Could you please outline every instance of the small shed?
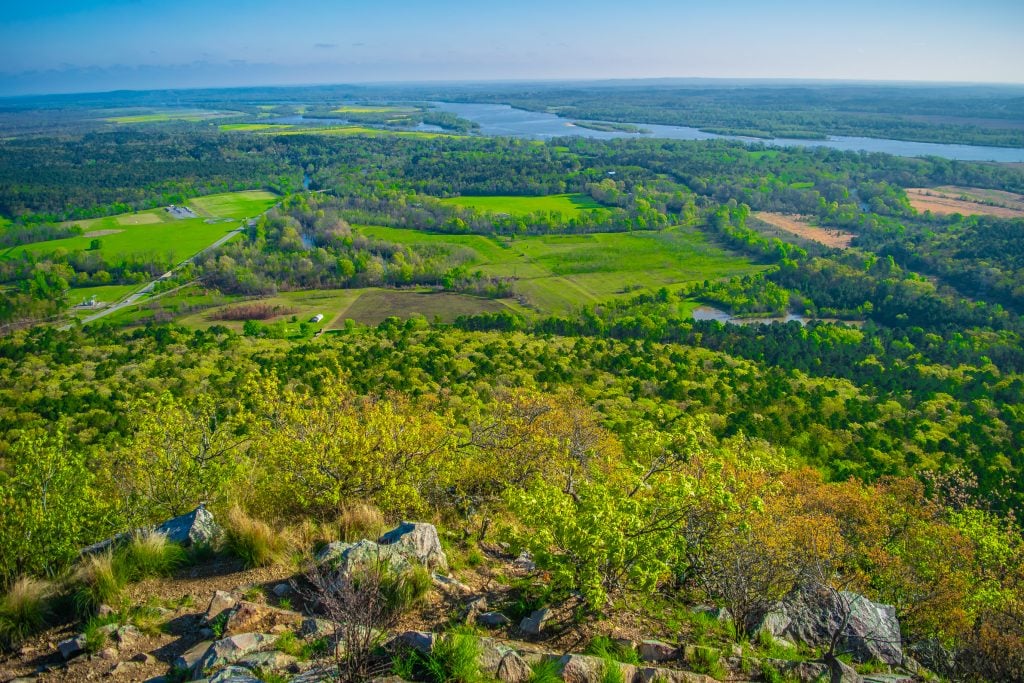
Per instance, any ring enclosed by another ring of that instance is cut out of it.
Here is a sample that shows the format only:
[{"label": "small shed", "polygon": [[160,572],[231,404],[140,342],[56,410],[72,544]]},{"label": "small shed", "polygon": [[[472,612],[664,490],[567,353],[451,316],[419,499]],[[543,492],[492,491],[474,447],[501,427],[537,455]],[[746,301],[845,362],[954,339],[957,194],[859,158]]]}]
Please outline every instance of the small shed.
[{"label": "small shed", "polygon": [[310,319],[310,322],[314,323],[318,323],[322,321],[324,317],[323,313],[319,313],[315,315]]}]

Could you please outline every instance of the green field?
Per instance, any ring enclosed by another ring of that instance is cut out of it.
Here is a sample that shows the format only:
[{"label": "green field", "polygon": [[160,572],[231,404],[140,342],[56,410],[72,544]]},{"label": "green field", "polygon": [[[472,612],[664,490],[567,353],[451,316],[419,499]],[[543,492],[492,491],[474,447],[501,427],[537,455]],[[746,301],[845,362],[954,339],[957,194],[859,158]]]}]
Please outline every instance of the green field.
[{"label": "green field", "polygon": [[355,113],[356,114],[411,114],[420,110],[416,107],[385,105],[343,105],[331,110],[332,113],[345,114]]},{"label": "green field", "polygon": [[39,255],[64,250],[69,252],[89,250],[94,239],[100,240],[99,253],[108,261],[132,255],[154,255],[165,260],[168,265],[177,263],[199,252],[239,226],[240,220],[257,215],[276,203],[276,196],[266,191],[248,191],[213,195],[190,200],[186,203],[201,217],[190,219],[174,219],[163,208],[73,222],[84,230],[84,235],[74,237],[13,247],[0,253],[0,258],[8,258],[27,252]]},{"label": "green field", "polygon": [[544,312],[560,312],[615,297],[637,289],[654,290],[663,286],[671,288],[680,284],[758,272],[764,268],[743,257],[732,254],[708,242],[704,235],[695,229],[679,227],[657,232],[607,233],[580,235],[520,237],[513,240],[471,235],[441,235],[412,230],[372,226],[355,226],[357,232],[383,240],[412,245],[449,245],[453,252],[461,250],[471,256],[469,266],[491,276],[516,278],[515,288],[536,308]]},{"label": "green field", "polygon": [[579,215],[582,211],[593,210],[608,210],[585,194],[560,194],[544,196],[466,196],[441,199],[442,202],[485,212],[521,215],[538,212],[558,212],[568,216]]},{"label": "green field", "polygon": [[222,124],[218,126],[219,130],[226,132],[248,132],[261,131],[265,132],[287,130],[295,127],[291,124],[248,123],[236,123],[232,124]]},{"label": "green field", "polygon": [[281,136],[290,135],[316,134],[321,135],[361,135],[376,136],[391,135],[431,139],[442,137],[452,137],[456,134],[420,131],[390,130],[373,128],[362,126],[314,126],[280,131],[262,131],[261,134],[277,135]]},{"label": "green field", "polygon": [[169,110],[162,111],[112,116],[104,119],[109,122],[121,124],[152,123],[158,123],[176,121],[197,122],[222,117],[238,115],[240,112],[231,112],[200,110]]}]

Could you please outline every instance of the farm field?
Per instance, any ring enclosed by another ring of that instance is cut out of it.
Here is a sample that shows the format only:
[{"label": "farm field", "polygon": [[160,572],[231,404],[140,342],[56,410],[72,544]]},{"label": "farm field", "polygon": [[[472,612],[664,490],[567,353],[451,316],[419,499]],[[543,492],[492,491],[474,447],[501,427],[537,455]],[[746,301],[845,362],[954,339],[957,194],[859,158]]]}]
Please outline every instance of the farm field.
[{"label": "farm field", "polygon": [[62,249],[70,252],[89,250],[94,239],[100,239],[99,254],[108,260],[141,255],[152,255],[166,259],[168,265],[179,262],[207,247],[237,227],[239,220],[257,215],[272,206],[276,200],[275,194],[263,191],[248,191],[213,195],[189,200],[186,204],[198,214],[199,218],[175,219],[162,208],[73,222],[83,228],[84,235],[13,247],[0,253],[0,258],[10,258],[22,253],[47,254]]},{"label": "farm field", "polygon": [[332,110],[332,113],[345,114],[409,114],[419,111],[418,107],[391,105],[356,105],[342,105]]},{"label": "farm field", "polygon": [[162,123],[174,121],[197,122],[237,115],[241,112],[225,111],[195,110],[169,110],[134,114],[126,114],[107,117],[103,120],[114,123],[123,124],[152,123]]},{"label": "farm field", "polygon": [[521,215],[538,212],[558,212],[568,216],[575,216],[586,210],[607,210],[603,206],[586,195],[580,194],[561,194],[545,196],[464,196],[442,199],[441,202],[486,212],[503,213],[514,215]]},{"label": "farm field", "polygon": [[911,206],[919,212],[930,211],[935,214],[947,214],[958,213],[964,215],[978,214],[1006,218],[1015,218],[1024,217],[1024,196],[1009,192],[959,186],[941,186],[933,188],[907,188],[906,193]]},{"label": "farm field", "polygon": [[855,235],[844,231],[821,227],[811,224],[808,218],[792,215],[768,212],[755,212],[752,216],[775,227],[804,239],[814,241],[835,248],[848,248]]},{"label": "farm field", "polygon": [[326,135],[365,135],[372,136],[393,135],[429,139],[441,137],[452,137],[456,134],[419,131],[391,130],[373,128],[362,126],[312,126],[303,128],[294,128],[290,130],[284,130],[256,131],[262,134],[285,136],[309,134]]},{"label": "farm field", "polygon": [[449,245],[453,251],[465,249],[470,257],[468,265],[490,276],[516,278],[515,288],[537,309],[544,312],[560,312],[614,297],[636,289],[649,289],[757,272],[762,267],[711,244],[695,229],[679,227],[659,232],[603,233],[585,235],[535,236],[507,240],[473,235],[438,235],[413,230],[372,226],[355,226],[356,232],[384,240],[413,245]]},{"label": "farm field", "polygon": [[291,124],[250,123],[236,123],[232,124],[222,124],[218,126],[219,130],[225,132],[252,132],[259,131],[263,132],[287,130],[295,127]]}]

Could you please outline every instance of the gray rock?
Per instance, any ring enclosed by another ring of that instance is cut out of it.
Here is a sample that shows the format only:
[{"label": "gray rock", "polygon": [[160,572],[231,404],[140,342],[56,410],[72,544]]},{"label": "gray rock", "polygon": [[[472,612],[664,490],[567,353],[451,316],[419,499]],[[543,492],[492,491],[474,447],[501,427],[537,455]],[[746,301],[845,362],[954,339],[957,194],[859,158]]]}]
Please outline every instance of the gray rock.
[{"label": "gray rock", "polygon": [[704,605],[706,606],[699,606],[694,608],[694,612],[706,615],[720,622],[726,622],[731,620],[731,615],[727,609],[723,607],[711,606]]},{"label": "gray rock", "polygon": [[245,656],[237,661],[237,665],[250,669],[262,669],[276,671],[280,671],[289,668],[297,662],[297,658],[276,650],[259,652]]},{"label": "gray rock", "polygon": [[198,630],[197,634],[201,639],[206,640],[212,640],[215,636],[214,629],[207,627],[205,627]]},{"label": "gray rock", "polygon": [[660,662],[669,661],[675,659],[679,656],[679,648],[660,641],[654,640],[643,640],[637,648],[641,661],[648,662]]},{"label": "gray rock", "polygon": [[328,565],[342,572],[346,572],[356,565],[379,563],[387,563],[396,571],[405,571],[411,567],[408,558],[401,548],[378,544],[372,541],[362,540],[357,543],[333,542],[324,547],[316,556],[316,562]]},{"label": "gray rock", "polygon": [[546,622],[550,616],[550,610],[546,607],[533,612],[528,617],[524,617],[520,624],[520,630],[529,635],[539,635],[542,631]]},{"label": "gray rock", "polygon": [[192,671],[214,642],[210,640],[204,640],[194,645],[181,655],[176,658],[173,664],[175,669]]},{"label": "gray rock", "polygon": [[484,637],[478,639],[479,654],[477,660],[481,669],[492,676],[496,675],[498,669],[502,660],[508,653],[513,652],[511,648],[493,639]]},{"label": "gray rock", "polygon": [[776,638],[787,638],[816,647],[827,645],[834,633],[841,632],[839,644],[842,651],[849,652],[858,663],[876,659],[890,665],[901,665],[903,657],[899,626],[894,607],[876,603],[858,594],[820,588],[794,592],[754,624],[754,631],[765,630]]},{"label": "gray rock", "polygon": [[486,596],[480,596],[467,603],[463,609],[462,616],[463,623],[467,624],[471,624],[475,622],[478,614],[486,611],[488,607],[488,602]]},{"label": "gray rock", "polygon": [[59,642],[57,647],[62,657],[67,660],[85,651],[86,642],[86,638],[84,634],[80,634],[70,638]]},{"label": "gray rock", "polygon": [[604,676],[604,662],[601,658],[585,655],[569,654],[562,657],[558,662],[561,669],[561,676],[565,683],[601,683]]},{"label": "gray rock", "polygon": [[433,524],[403,521],[399,526],[381,536],[377,542],[383,546],[396,547],[409,556],[417,560],[429,569],[445,571],[448,567],[447,558],[442,548],[436,528]]},{"label": "gray rock", "polygon": [[208,679],[210,683],[263,683],[260,679],[255,677],[251,671],[241,666],[228,666],[219,671]]},{"label": "gray rock", "polygon": [[206,623],[210,623],[215,619],[223,612],[234,609],[238,603],[238,599],[228,592],[216,590],[210,602],[204,617]]},{"label": "gray rock", "polygon": [[279,583],[273,587],[272,591],[275,596],[280,597],[285,597],[293,593],[293,588],[287,583]]},{"label": "gray rock", "polygon": [[527,683],[530,679],[532,675],[532,670],[525,660],[517,653],[513,651],[506,654],[501,660],[496,671],[496,678],[504,683]]},{"label": "gray rock", "polygon": [[956,655],[946,648],[936,639],[928,639],[914,643],[907,648],[917,662],[934,672],[950,678],[955,671],[956,663]]},{"label": "gray rock", "polygon": [[513,566],[518,569],[523,571],[530,572],[536,570],[536,563],[533,561],[532,556],[529,552],[524,550],[513,562]]},{"label": "gray rock", "polygon": [[319,665],[301,673],[290,679],[290,683],[337,683],[336,667],[325,665]]},{"label": "gray rock", "polygon": [[336,623],[326,619],[316,618],[305,618],[300,627],[300,635],[306,638],[314,638],[327,637],[333,635],[337,627]]},{"label": "gray rock", "polygon": [[185,546],[209,544],[213,542],[219,535],[221,531],[212,514],[201,504],[192,512],[168,520],[156,527],[155,532],[164,534],[169,541]]},{"label": "gray rock", "polygon": [[131,661],[144,664],[155,664],[157,660],[155,656],[150,653],[144,652],[140,652],[131,657]]},{"label": "gray rock", "polygon": [[496,628],[506,626],[511,624],[511,620],[504,614],[500,612],[495,612],[484,612],[476,616],[476,622],[481,625],[490,628]]},{"label": "gray rock", "polygon": [[453,578],[436,573],[432,573],[431,577],[434,585],[444,591],[452,593],[465,594],[471,593],[472,589],[468,586]]},{"label": "gray rock", "polygon": [[432,651],[435,638],[435,634],[429,632],[419,631],[407,631],[398,635],[391,641],[391,645],[403,648],[414,649],[424,654],[428,654]]},{"label": "gray rock", "polygon": [[268,647],[276,641],[277,636],[257,633],[247,633],[232,636],[213,642],[192,669],[197,674],[217,667],[235,663],[240,659],[264,647]]}]

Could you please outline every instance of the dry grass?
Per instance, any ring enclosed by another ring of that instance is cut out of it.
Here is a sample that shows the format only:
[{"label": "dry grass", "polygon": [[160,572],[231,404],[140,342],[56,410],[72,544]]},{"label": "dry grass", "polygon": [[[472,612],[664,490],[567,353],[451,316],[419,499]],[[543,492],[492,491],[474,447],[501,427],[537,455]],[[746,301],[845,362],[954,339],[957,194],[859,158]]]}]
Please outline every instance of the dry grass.
[{"label": "dry grass", "polygon": [[216,311],[210,314],[210,318],[214,320],[233,321],[264,320],[279,316],[294,314],[298,309],[286,306],[259,302],[227,307]]},{"label": "dry grass", "polygon": [[276,531],[266,523],[249,516],[241,508],[235,507],[229,511],[224,536],[224,543],[227,550],[241,559],[247,568],[263,567],[284,562],[288,554],[288,545],[285,535]]},{"label": "dry grass", "polygon": [[375,506],[365,503],[358,503],[345,507],[339,516],[336,522],[340,535],[340,539],[347,542],[355,542],[363,539],[376,540],[385,530],[386,524],[383,514]]},{"label": "dry grass", "polygon": [[49,611],[48,601],[52,594],[52,586],[47,582],[29,577],[24,577],[17,580],[6,594],[0,597],[0,646],[7,648],[15,647],[26,638],[44,627]]},{"label": "dry grass", "polygon": [[815,241],[833,248],[848,248],[855,235],[839,230],[811,225],[808,218],[798,216],[767,212],[755,212],[754,217],[775,227],[805,239]]},{"label": "dry grass", "polygon": [[906,192],[911,206],[919,212],[930,211],[935,214],[989,215],[1002,218],[1017,218],[1024,217],[1024,196],[1008,192],[976,188],[953,186],[944,186],[933,188],[907,188]]}]

